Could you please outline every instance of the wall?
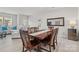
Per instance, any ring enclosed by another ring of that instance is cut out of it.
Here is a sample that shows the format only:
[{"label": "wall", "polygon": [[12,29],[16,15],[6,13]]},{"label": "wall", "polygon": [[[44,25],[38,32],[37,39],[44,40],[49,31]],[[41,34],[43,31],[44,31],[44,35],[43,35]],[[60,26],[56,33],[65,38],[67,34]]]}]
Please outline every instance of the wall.
[{"label": "wall", "polygon": [[[7,13],[13,14],[17,15],[17,20],[14,20],[14,24],[17,24],[19,30],[22,26],[27,26],[25,27],[32,26],[38,26],[39,22],[38,23],[39,18],[41,21],[41,25],[40,29],[47,29],[47,18],[53,18],[60,17],[64,17],[65,19],[65,26],[63,27],[59,27],[59,37],[67,38],[68,31],[67,33],[67,31],[69,27],[69,22],[70,20],[74,20],[77,21],[77,26],[74,28],[79,28],[79,22],[78,24],[79,20],[78,21],[79,17],[78,14],[79,16],[79,8],[75,8],[69,7],[71,8],[62,8],[50,11],[49,13],[49,11],[43,14],[41,12],[39,16],[39,14],[37,15],[33,15],[29,16],[21,14],[20,14],[17,12],[13,12],[9,10],[5,10],[0,9],[0,12],[6,12],[7,11]],[[15,16],[15,18],[16,18],[16,17]],[[29,25],[28,26],[28,24],[29,24]]]},{"label": "wall", "polygon": [[20,29],[22,27],[26,27],[27,29],[28,25],[28,16],[26,15],[19,14],[18,17],[18,21],[16,22],[18,22],[17,26],[18,24],[18,29]]},{"label": "wall", "polygon": [[79,39],[79,8],[77,8],[78,13],[77,11],[78,15],[77,13],[77,30],[78,34],[77,32],[78,36]]},{"label": "wall", "polygon": [[[68,29],[69,27],[70,29],[69,25],[69,21],[72,20],[78,21],[77,20],[77,8],[62,8],[60,9],[51,11],[49,14],[49,12],[45,14],[44,13],[41,17],[42,21],[42,25],[41,23],[43,30],[44,28],[47,29],[47,18],[53,18],[60,17],[64,17],[65,18],[64,22],[65,20],[65,26],[59,27],[59,35],[58,36],[60,37],[67,38],[68,31],[67,33]],[[77,27],[78,26],[74,27],[77,28]]]},{"label": "wall", "polygon": [[36,16],[29,16],[29,26],[32,27],[37,27],[38,26],[38,22],[39,18]]}]

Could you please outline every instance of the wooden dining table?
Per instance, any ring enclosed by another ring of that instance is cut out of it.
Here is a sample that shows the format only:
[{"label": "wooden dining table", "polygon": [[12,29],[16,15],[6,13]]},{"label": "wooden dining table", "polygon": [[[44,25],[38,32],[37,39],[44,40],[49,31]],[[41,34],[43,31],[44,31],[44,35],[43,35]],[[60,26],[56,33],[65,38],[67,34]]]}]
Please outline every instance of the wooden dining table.
[{"label": "wooden dining table", "polygon": [[[43,41],[47,36],[51,34],[51,31],[49,30],[43,30],[45,31],[41,31],[29,34],[29,35],[31,39],[35,39],[39,41],[41,44],[42,39]],[[41,51],[39,47],[38,50],[39,51]],[[46,49],[41,48],[41,49],[46,50]]]},{"label": "wooden dining table", "polygon": [[39,40],[44,40],[44,38],[46,38],[49,34],[50,36],[51,31],[49,30],[43,30],[45,31],[41,31],[29,34],[29,36],[33,38],[37,38]]}]

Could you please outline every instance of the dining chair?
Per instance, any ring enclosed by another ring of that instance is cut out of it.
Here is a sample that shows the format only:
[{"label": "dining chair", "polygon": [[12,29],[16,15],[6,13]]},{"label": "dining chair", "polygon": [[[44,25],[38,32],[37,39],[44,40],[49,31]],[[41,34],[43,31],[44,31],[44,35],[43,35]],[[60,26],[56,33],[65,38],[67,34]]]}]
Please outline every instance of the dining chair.
[{"label": "dining chair", "polygon": [[29,33],[32,33],[40,31],[39,30],[39,28],[37,27],[32,27],[28,28]]},{"label": "dining chair", "polygon": [[28,33],[28,31],[25,31],[20,29],[19,32],[20,30],[20,35],[23,45],[23,51],[22,49],[23,52],[28,51],[32,52],[31,51],[32,49],[37,48],[38,48],[39,44],[40,43],[36,40],[30,40]]},{"label": "dining chair", "polygon": [[54,29],[56,30],[55,38],[55,42],[57,45],[57,40],[58,30],[59,28]]},{"label": "dining chair", "polygon": [[51,52],[51,48],[52,46],[54,50],[55,48],[55,42],[57,45],[57,38],[58,28],[54,29],[50,32],[52,33],[46,37],[42,42],[43,44],[48,45],[49,49],[49,50],[42,48],[40,48],[46,51]]},{"label": "dining chair", "polygon": [[[58,32],[58,28],[55,28],[54,33],[52,37],[51,43],[49,44],[52,48],[53,46],[54,51],[55,50],[57,42],[57,38]],[[53,45],[52,46],[52,44],[53,44]]]},{"label": "dining chair", "polygon": [[[53,30],[47,33],[47,37],[40,42],[43,44],[40,44],[44,46],[42,47],[41,45],[40,49],[50,52],[51,52],[51,44],[50,46],[52,38],[52,37],[54,33],[53,34]],[[50,49],[45,49],[45,46],[48,46],[49,48]]]}]

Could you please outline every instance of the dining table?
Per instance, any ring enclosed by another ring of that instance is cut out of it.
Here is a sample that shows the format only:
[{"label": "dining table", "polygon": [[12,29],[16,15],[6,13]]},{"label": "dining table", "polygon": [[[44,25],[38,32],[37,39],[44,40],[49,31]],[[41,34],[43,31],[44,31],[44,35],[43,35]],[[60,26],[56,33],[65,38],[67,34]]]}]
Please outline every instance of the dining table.
[{"label": "dining table", "polygon": [[[47,36],[51,34],[51,30],[45,30],[41,31],[29,34],[29,36],[31,39],[32,41],[34,39],[39,41],[41,44],[41,41],[45,39]],[[39,51],[41,51],[39,47],[38,50]],[[46,50],[46,49],[41,48],[41,49]]]},{"label": "dining table", "polygon": [[39,40],[44,40],[44,38],[45,38],[52,33],[51,32],[50,30],[44,30],[42,31],[41,31],[29,34],[30,37],[33,38],[37,38]]}]

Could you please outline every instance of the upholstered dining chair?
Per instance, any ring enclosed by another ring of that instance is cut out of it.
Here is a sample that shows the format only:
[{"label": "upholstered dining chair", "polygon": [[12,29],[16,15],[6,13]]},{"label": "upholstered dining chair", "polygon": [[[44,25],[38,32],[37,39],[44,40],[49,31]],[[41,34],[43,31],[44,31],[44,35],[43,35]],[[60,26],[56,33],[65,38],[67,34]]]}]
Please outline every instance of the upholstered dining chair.
[{"label": "upholstered dining chair", "polygon": [[20,29],[20,31],[19,29],[21,39],[23,44],[23,51],[22,49],[23,52],[28,51],[30,51],[30,53],[33,48],[37,48],[39,46],[39,42],[36,40],[30,40],[29,36],[28,35],[28,31],[25,31]]}]

